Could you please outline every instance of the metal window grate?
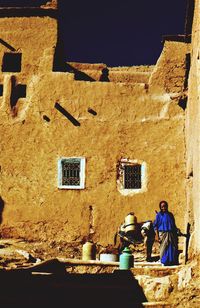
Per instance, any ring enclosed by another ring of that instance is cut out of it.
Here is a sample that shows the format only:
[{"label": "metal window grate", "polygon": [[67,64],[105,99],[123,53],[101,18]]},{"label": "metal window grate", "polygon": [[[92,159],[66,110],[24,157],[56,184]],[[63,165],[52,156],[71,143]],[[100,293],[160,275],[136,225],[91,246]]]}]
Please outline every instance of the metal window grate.
[{"label": "metal window grate", "polygon": [[80,184],[80,161],[76,161],[72,160],[72,161],[67,160],[63,160],[62,163],[62,185],[73,186],[79,186]]},{"label": "metal window grate", "polygon": [[124,188],[127,189],[140,189],[141,187],[141,165],[137,164],[138,165],[125,165],[124,168]]}]

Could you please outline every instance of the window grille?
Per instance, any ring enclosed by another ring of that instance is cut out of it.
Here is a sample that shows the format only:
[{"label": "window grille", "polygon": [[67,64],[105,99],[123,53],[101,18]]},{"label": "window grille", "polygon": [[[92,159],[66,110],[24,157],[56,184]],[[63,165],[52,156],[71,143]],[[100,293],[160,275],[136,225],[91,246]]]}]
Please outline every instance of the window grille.
[{"label": "window grille", "polygon": [[141,189],[141,165],[137,164],[135,165],[125,165],[124,168],[124,188],[127,189]]},{"label": "window grille", "polygon": [[62,185],[77,186],[81,185],[80,184],[80,161],[78,162],[71,161],[67,161],[63,160],[62,163]]},{"label": "window grille", "polygon": [[72,158],[65,157],[67,158],[62,158],[58,160],[58,187],[62,189],[84,189],[85,181],[85,158],[83,157],[70,157]]}]

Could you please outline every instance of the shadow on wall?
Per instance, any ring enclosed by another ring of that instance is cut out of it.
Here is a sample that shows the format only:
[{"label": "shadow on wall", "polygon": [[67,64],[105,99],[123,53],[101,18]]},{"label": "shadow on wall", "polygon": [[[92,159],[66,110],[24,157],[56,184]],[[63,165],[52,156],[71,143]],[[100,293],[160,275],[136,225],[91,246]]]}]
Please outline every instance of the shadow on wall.
[{"label": "shadow on wall", "polygon": [[16,78],[17,77],[13,76],[11,78],[11,87],[12,85],[10,100],[10,105],[11,109],[16,106],[19,98],[25,98],[26,96],[26,85],[24,84],[17,84]]},{"label": "shadow on wall", "polygon": [[63,39],[61,38],[62,36],[59,24],[58,25],[58,32],[57,43],[55,47],[55,49],[53,61],[53,66],[52,70],[55,72],[67,72],[66,61],[65,63],[64,46]]},{"label": "shadow on wall", "polygon": [[[117,270],[110,274],[61,274],[51,273],[51,275],[32,275],[30,270],[10,272],[8,274],[0,271],[0,279],[4,282],[0,290],[0,294],[2,307],[18,307],[18,303],[23,308],[27,307],[27,303],[29,308],[36,307],[72,307],[76,308],[83,307],[91,308],[98,307],[112,307],[119,308],[117,307],[136,308],[143,307],[142,303],[147,301],[143,291],[138,282],[134,277],[131,271],[125,270]],[[12,306],[7,306],[9,302],[9,294],[12,294]]]},{"label": "shadow on wall", "polygon": [[75,126],[80,126],[80,122],[77,121],[70,113],[57,102],[56,102],[54,106],[60,113],[64,116]]},{"label": "shadow on wall", "polygon": [[17,50],[15,48],[8,43],[2,39],[0,37],[0,44],[1,44],[7,48],[11,51],[15,52]]},{"label": "shadow on wall", "polygon": [[74,73],[74,78],[75,80],[86,81],[95,81],[95,79],[94,79],[85,73],[75,68],[71,65],[68,63],[66,63],[66,68],[67,72]]},{"label": "shadow on wall", "polygon": [[184,89],[187,90],[188,88],[188,82],[190,69],[191,63],[191,57],[189,52],[187,55],[186,53],[185,64],[185,74]]},{"label": "shadow on wall", "polygon": [[187,96],[182,97],[180,98],[178,103],[179,107],[181,107],[184,111],[187,107]]},{"label": "shadow on wall", "polygon": [[109,78],[109,72],[108,68],[104,68],[103,70],[102,68],[102,75],[100,77],[99,81],[105,82],[109,82],[110,81]]},{"label": "shadow on wall", "polygon": [[[77,69],[70,64],[68,63],[66,63],[66,68],[67,72],[74,73],[74,78],[75,80],[86,81],[96,81],[95,79],[91,77],[87,74]],[[108,82],[110,81],[109,76],[109,72],[108,68],[103,68],[100,76],[99,81],[104,82]]]},{"label": "shadow on wall", "polygon": [[4,203],[4,201],[1,197],[0,195],[0,225],[2,222],[2,216],[4,208],[5,201]]}]

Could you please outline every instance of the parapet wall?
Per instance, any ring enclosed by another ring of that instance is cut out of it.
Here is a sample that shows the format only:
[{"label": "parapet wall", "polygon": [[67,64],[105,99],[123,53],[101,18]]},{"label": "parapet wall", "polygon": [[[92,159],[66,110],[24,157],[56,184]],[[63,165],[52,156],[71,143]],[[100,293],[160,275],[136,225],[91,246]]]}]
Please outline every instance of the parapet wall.
[{"label": "parapet wall", "polygon": [[[57,38],[57,21],[53,18],[47,16],[45,17],[18,17],[0,18],[0,26],[1,30],[0,43],[0,62],[2,67],[4,53],[15,54],[21,54],[22,56],[20,64],[20,71],[13,75],[17,75],[19,81],[23,82],[33,77],[33,75],[43,74],[47,72],[51,72],[53,68],[53,60]],[[6,74],[0,74],[0,83],[2,82],[5,75]],[[42,29],[45,31],[38,31],[38,29]],[[11,75],[11,71],[10,73],[7,75]]]},{"label": "parapet wall", "polygon": [[148,84],[150,76],[154,67],[154,66],[143,66],[121,67],[108,67],[104,64],[93,64],[73,62],[67,62],[68,70],[75,74],[75,79],[78,80],[103,81],[117,82],[134,83],[144,83]]}]

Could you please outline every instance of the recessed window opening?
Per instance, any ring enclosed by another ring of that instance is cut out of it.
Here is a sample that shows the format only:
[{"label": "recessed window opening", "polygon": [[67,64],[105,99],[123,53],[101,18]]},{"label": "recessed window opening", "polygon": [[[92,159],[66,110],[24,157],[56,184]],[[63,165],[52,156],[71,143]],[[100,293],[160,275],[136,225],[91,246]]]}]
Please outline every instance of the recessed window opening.
[{"label": "recessed window opening", "polygon": [[20,72],[21,70],[21,64],[22,54],[20,53],[4,53],[2,64],[2,72]]},{"label": "recessed window opening", "polygon": [[75,186],[79,186],[80,184],[80,162],[74,162],[66,161],[62,161],[62,185]]},{"label": "recessed window opening", "polygon": [[117,168],[117,187],[120,193],[124,195],[132,195],[138,193],[145,192],[147,188],[147,180],[146,163],[142,161],[135,159],[136,160],[131,160],[126,158],[122,158],[118,163]]},{"label": "recessed window opening", "polygon": [[127,189],[141,189],[141,165],[139,164],[135,164],[137,165],[125,165],[124,168],[124,188]]},{"label": "recessed window opening", "polygon": [[3,86],[4,85],[0,84],[0,96],[3,96]]},{"label": "recessed window opening", "polygon": [[85,158],[81,157],[73,157],[69,158],[63,158],[59,159],[58,164],[58,187],[62,189],[83,189],[85,185]]}]

